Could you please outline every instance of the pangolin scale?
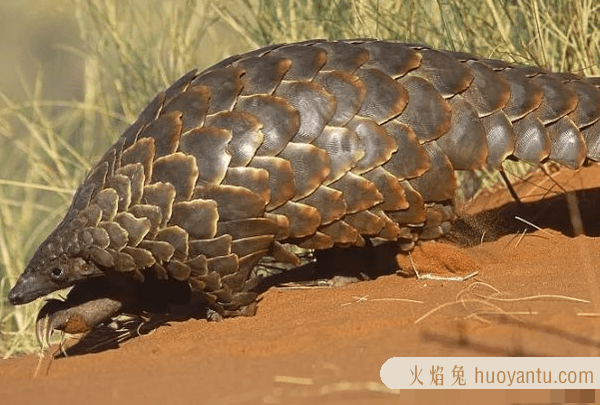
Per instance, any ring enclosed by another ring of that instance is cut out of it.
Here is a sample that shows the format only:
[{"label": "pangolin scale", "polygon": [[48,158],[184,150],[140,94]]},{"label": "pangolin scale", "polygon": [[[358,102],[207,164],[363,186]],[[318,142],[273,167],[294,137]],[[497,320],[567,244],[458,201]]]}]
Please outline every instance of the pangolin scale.
[{"label": "pangolin scale", "polygon": [[372,40],[330,41],[316,40],[301,43],[271,46],[227,59],[201,72],[191,71],[158,94],[94,167],[76,193],[65,218],[38,249],[9,295],[12,304],[23,304],[62,288],[74,285],[66,301],[50,300],[40,312],[43,328],[77,332],[86,331],[132,305],[140,285],[152,284],[159,295],[164,286],[174,284],[201,296],[208,306],[222,316],[253,314],[257,295],[254,290],[260,279],[254,268],[264,257],[295,264],[299,259],[283,246],[288,243],[311,250],[364,245],[367,240],[395,241],[401,250],[411,250],[417,241],[439,238],[448,232],[455,218],[454,197],[457,187],[456,170],[477,170],[487,165],[496,169],[509,156],[535,164],[550,160],[574,169],[600,158],[600,79],[560,73],[416,45]]}]

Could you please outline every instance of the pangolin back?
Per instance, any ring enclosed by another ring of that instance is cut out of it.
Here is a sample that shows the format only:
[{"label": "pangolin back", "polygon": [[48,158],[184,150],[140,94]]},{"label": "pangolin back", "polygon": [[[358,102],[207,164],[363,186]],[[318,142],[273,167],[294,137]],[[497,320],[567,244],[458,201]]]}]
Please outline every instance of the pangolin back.
[{"label": "pangolin back", "polygon": [[[508,156],[536,164],[549,159],[576,170],[587,160],[600,159],[600,79],[546,71],[417,45],[370,40],[317,41],[271,46],[224,60],[200,73],[191,70],[155,98],[95,166],[78,191],[63,223],[53,234],[54,240],[63,233],[61,252],[71,249],[74,254],[104,269],[126,273],[139,283],[150,277],[188,282],[191,290],[202,292],[213,309],[223,315],[243,314],[256,298],[254,290],[260,277],[252,269],[266,256],[296,264],[297,258],[282,247],[286,242],[308,249],[325,249],[335,246],[362,246],[369,237],[398,242],[402,250],[411,250],[416,241],[437,238],[448,232],[455,217],[454,197],[457,187],[456,170],[476,170],[488,165],[497,169]],[[37,255],[47,254],[43,243]]]}]

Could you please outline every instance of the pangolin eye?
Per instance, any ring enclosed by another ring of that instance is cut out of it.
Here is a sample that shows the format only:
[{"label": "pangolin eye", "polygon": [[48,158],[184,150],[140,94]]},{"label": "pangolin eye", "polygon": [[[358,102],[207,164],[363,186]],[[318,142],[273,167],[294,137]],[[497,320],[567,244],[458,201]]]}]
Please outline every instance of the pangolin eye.
[{"label": "pangolin eye", "polygon": [[56,280],[61,280],[64,278],[65,274],[65,272],[63,268],[59,267],[54,267],[50,272],[51,276]]}]

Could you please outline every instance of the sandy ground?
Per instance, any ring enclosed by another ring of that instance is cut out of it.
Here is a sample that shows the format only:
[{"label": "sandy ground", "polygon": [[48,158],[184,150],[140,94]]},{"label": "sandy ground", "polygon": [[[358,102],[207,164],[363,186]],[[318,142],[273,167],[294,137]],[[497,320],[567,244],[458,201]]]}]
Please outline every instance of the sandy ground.
[{"label": "sandy ground", "polygon": [[[405,278],[394,275],[333,288],[272,288],[264,294],[255,317],[229,319],[215,324],[202,320],[169,323],[146,335],[125,342],[118,349],[52,360],[49,354],[41,360],[34,355],[0,361],[0,397],[5,404],[36,403],[58,403],[65,404],[148,403],[289,404],[314,402],[330,404],[355,403],[389,403],[398,399],[381,382],[379,374],[382,363],[393,356],[597,356],[600,352],[600,328],[599,263],[598,234],[598,190],[576,192],[587,236],[574,236],[564,198],[525,183],[516,188],[526,203],[518,208],[505,191],[497,190],[481,196],[465,208],[465,212],[488,212],[460,227],[470,238],[455,237],[462,245],[430,242],[413,254],[413,261],[421,273],[432,272],[449,276],[477,271],[478,275],[463,282]],[[600,187],[600,169],[592,166],[577,173],[562,171],[552,174],[559,184],[580,190]],[[529,180],[547,189],[554,188],[552,180],[538,173]],[[513,218],[516,214],[544,228],[538,231]]]}]

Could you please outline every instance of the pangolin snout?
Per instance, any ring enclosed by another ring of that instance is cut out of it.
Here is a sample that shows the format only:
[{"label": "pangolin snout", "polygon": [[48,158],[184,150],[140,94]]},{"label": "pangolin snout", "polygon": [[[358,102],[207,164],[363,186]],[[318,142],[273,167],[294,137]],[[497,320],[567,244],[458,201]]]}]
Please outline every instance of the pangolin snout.
[{"label": "pangolin snout", "polygon": [[24,278],[19,278],[19,279],[13,288],[9,291],[8,298],[9,302],[13,305],[20,305],[25,304],[31,301],[36,298],[28,299],[27,291],[29,290],[27,287],[27,282],[22,279]]},{"label": "pangolin snout", "polygon": [[58,289],[57,286],[44,280],[43,278],[30,273],[26,270],[19,278],[16,283],[10,291],[7,298],[12,305],[20,305],[28,303],[38,298],[46,295]]}]

